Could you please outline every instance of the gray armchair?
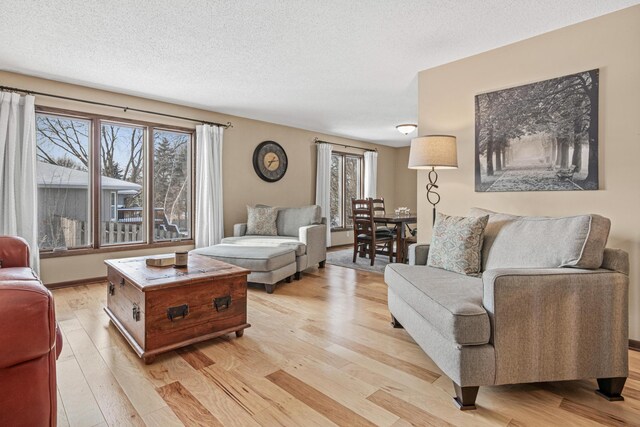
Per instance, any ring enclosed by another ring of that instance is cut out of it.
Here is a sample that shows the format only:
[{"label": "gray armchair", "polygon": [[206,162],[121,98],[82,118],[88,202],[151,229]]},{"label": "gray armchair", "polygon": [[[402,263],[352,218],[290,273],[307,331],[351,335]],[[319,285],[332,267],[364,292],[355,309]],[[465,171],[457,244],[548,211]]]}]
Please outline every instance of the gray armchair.
[{"label": "gray armchair", "polygon": [[300,279],[302,272],[307,269],[315,266],[324,267],[326,258],[326,220],[320,216],[320,206],[314,205],[296,208],[278,208],[277,223],[276,221],[278,236],[247,235],[247,223],[234,224],[234,236],[222,239],[221,243],[250,246],[266,246],[289,247],[295,251],[296,259],[296,279]]},{"label": "gray armchair", "polygon": [[[495,268],[484,270],[481,279],[426,266],[430,246],[424,244],[412,245],[409,250],[409,265],[390,264],[385,271],[385,280],[388,285],[388,302],[394,326],[404,328],[440,368],[452,379],[456,393],[455,402],[462,409],[474,409],[479,386],[584,379],[597,379],[600,395],[610,400],[623,400],[621,395],[628,372],[628,254],[620,250],[597,248],[594,240],[607,241],[592,234],[605,228],[608,235],[608,220],[592,218],[586,238],[593,258],[600,261],[598,268]],[[490,242],[500,229],[488,229]],[[482,250],[496,250],[489,245]],[[546,237],[538,233],[537,239]]]}]

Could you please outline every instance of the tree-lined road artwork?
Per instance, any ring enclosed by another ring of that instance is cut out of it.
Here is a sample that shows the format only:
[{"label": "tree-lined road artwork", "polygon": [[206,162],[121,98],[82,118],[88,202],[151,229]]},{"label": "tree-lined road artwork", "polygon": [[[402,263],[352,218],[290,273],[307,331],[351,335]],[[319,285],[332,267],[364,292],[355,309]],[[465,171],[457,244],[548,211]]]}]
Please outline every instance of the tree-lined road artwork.
[{"label": "tree-lined road artwork", "polygon": [[485,192],[598,190],[598,69],[508,89],[477,95],[475,99],[476,115],[476,144],[475,169],[476,191]]},{"label": "tree-lined road artwork", "polygon": [[580,190],[584,189],[570,179],[559,180],[554,170],[546,170],[535,167],[525,166],[512,166],[506,168],[499,174],[486,191],[491,192],[500,192],[531,191],[533,187],[537,191],[558,191]]}]

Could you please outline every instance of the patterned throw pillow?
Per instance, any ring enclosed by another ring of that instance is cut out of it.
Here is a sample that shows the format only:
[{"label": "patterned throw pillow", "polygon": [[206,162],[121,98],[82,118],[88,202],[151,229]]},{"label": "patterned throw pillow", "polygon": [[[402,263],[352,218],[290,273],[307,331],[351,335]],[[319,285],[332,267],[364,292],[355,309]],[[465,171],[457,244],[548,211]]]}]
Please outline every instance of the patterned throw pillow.
[{"label": "patterned throw pillow", "polygon": [[479,275],[481,268],[481,253],[484,231],[490,216],[474,217],[464,217],[450,216],[438,213],[434,225],[432,239],[428,255],[427,265],[467,275]]},{"label": "patterned throw pillow", "polygon": [[249,235],[276,236],[277,232],[276,222],[278,213],[278,209],[275,207],[269,207],[257,206],[255,207],[247,206],[247,229],[246,234]]}]

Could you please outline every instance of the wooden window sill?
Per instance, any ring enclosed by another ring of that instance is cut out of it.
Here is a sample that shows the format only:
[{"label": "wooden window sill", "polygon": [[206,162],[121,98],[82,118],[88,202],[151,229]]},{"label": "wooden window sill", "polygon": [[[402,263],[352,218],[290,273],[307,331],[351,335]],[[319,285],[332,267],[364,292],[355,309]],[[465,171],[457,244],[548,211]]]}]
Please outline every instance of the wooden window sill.
[{"label": "wooden window sill", "polygon": [[146,243],[122,245],[112,245],[99,248],[85,248],[71,249],[63,251],[49,251],[40,253],[40,259],[45,259],[63,257],[88,255],[93,254],[116,252],[132,251],[139,250],[160,248],[182,246],[194,245],[194,239],[188,240],[172,241],[162,242],[158,242],[150,244]]}]

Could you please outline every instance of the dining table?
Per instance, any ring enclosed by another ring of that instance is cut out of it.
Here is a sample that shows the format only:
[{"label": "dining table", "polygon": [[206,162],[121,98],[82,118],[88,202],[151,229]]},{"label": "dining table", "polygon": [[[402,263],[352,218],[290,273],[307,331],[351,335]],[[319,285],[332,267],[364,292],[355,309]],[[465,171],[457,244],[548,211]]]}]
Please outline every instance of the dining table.
[{"label": "dining table", "polygon": [[406,234],[406,229],[411,224],[417,224],[417,216],[413,215],[405,216],[384,216],[374,216],[374,222],[383,225],[394,225],[396,233],[396,262],[400,263],[404,263],[406,259],[406,254],[404,253]]}]

